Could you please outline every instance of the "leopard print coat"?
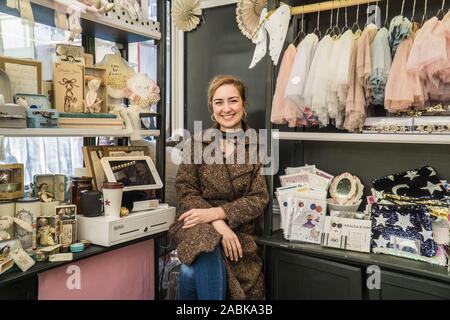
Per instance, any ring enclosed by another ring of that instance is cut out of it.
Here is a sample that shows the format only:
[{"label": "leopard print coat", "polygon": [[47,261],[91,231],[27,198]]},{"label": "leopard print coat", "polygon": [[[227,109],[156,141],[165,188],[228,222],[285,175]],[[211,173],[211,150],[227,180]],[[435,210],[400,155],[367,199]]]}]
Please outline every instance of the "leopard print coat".
[{"label": "leopard print coat", "polygon": [[[236,262],[226,258],[222,251],[227,272],[228,294],[230,299],[264,299],[264,286],[263,265],[255,239],[260,229],[259,220],[269,201],[269,197],[265,178],[261,174],[261,165],[255,164],[191,164],[182,163],[179,167],[176,179],[176,189],[179,209],[176,217],[189,210],[196,208],[207,208],[221,206],[226,214],[228,224],[238,237],[243,250],[243,257]],[[212,252],[221,242],[221,235],[209,224],[200,224],[188,229],[182,229],[182,223],[176,222],[170,227],[169,235],[175,242],[179,258],[182,263],[189,265],[203,252]],[[214,142],[214,138],[207,142],[201,142],[202,149]],[[198,133],[191,141],[190,145],[201,137]],[[247,156],[250,142],[246,140],[245,144]]]}]

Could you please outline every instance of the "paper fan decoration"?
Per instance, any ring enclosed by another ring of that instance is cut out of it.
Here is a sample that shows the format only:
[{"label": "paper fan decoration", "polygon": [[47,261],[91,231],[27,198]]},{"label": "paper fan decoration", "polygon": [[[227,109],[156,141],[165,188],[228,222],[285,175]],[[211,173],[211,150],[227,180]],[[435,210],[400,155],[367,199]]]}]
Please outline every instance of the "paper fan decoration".
[{"label": "paper fan decoration", "polygon": [[237,4],[236,13],[236,18],[238,26],[241,31],[243,35],[250,39],[254,36],[258,28],[260,20],[261,11],[266,7],[268,0],[238,0]]},{"label": "paper fan decoration", "polygon": [[195,29],[200,22],[200,17],[202,13],[200,6],[199,0],[175,0],[173,4],[172,11],[172,19],[175,26],[179,29],[183,31],[191,31]]}]

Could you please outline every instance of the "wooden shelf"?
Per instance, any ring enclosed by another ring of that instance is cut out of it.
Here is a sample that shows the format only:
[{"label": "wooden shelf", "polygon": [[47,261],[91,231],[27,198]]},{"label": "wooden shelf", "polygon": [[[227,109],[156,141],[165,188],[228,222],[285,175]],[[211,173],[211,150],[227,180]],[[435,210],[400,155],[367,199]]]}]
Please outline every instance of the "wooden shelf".
[{"label": "wooden shelf", "polygon": [[[51,129],[28,128],[18,129],[0,128],[0,136],[15,137],[96,137],[100,136],[115,137],[130,137],[130,131],[126,130],[118,129],[91,129],[87,128],[79,129],[50,128]],[[156,137],[160,135],[160,130],[141,130],[141,136],[154,136]]]},{"label": "wooden shelf", "polygon": [[[99,38],[113,41],[116,40],[125,40],[129,42],[143,41],[152,39],[157,40],[161,40],[161,34],[159,31],[159,23],[155,21],[151,22],[152,27],[149,27],[147,32],[142,30],[144,29],[136,25],[116,24],[110,17],[100,16],[90,13],[81,14],[82,19],[81,23],[83,29],[89,30]],[[54,4],[53,0],[30,0],[35,5],[54,10]],[[53,20],[53,16],[51,14],[51,20]],[[40,19],[36,19],[38,23]],[[153,28],[154,25],[157,28]]]},{"label": "wooden shelf", "polygon": [[305,141],[318,141],[341,142],[359,142],[382,143],[420,144],[450,144],[450,135],[418,134],[369,134],[347,133],[326,133],[304,132],[281,132],[273,131],[271,136],[275,139],[282,140]]}]

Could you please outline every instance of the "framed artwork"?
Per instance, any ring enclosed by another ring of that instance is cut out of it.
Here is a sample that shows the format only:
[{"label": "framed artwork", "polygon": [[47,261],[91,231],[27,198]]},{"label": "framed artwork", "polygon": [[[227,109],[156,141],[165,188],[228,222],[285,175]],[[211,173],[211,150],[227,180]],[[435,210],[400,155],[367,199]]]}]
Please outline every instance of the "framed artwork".
[{"label": "framed artwork", "polygon": [[105,172],[108,182],[121,182],[124,186],[124,191],[157,189],[162,188],[163,185],[158,173],[150,157],[144,156],[131,156],[129,157],[105,157],[101,159],[101,163]]},{"label": "framed artwork", "polygon": [[137,156],[150,156],[150,149],[146,146],[87,146],[83,148],[83,154],[85,165],[93,179],[94,189],[101,190],[103,183],[106,182],[106,177],[100,160],[104,157],[114,157]]},{"label": "framed artwork", "polygon": [[9,57],[0,56],[0,68],[3,69],[8,76],[11,84],[12,94],[13,96],[17,93],[36,94],[42,94],[42,63],[38,61],[26,59],[20,59]]}]

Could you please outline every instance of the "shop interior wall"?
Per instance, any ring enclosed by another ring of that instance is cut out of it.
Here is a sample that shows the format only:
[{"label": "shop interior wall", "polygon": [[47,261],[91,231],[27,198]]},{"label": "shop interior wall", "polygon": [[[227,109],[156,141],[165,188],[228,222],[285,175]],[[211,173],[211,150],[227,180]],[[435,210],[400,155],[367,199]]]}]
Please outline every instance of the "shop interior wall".
[{"label": "shop interior wall", "polygon": [[253,69],[249,71],[248,67],[252,59],[254,46],[252,42],[243,36],[237,26],[235,15],[236,4],[218,7],[203,9],[204,20],[194,32],[185,33],[185,128],[192,132],[195,120],[202,120],[204,129],[212,125],[207,103],[207,93],[208,83],[216,74],[229,74],[241,78],[247,85],[249,94],[248,119],[249,124],[254,128],[265,128],[265,104],[266,64],[265,58]]}]

